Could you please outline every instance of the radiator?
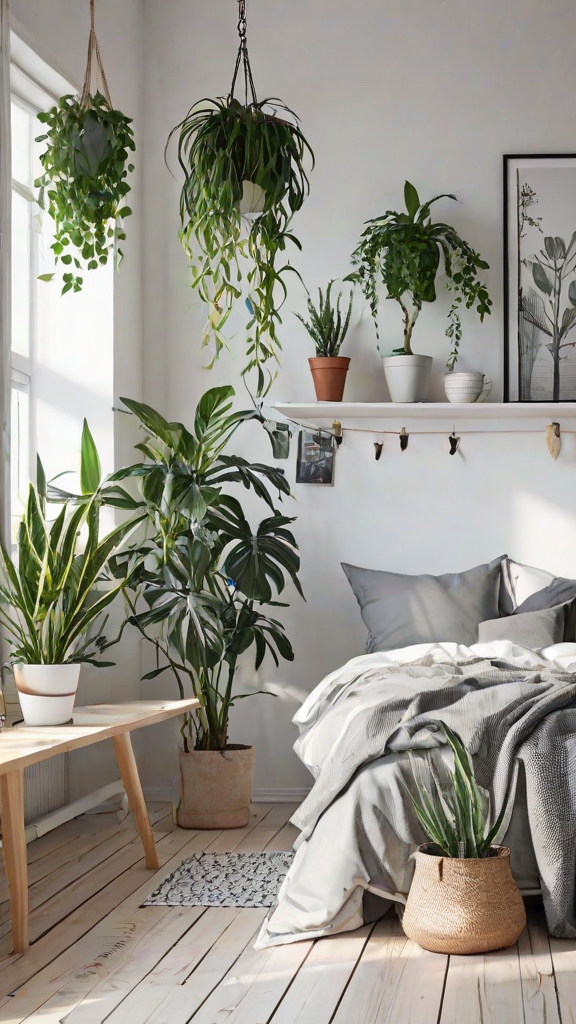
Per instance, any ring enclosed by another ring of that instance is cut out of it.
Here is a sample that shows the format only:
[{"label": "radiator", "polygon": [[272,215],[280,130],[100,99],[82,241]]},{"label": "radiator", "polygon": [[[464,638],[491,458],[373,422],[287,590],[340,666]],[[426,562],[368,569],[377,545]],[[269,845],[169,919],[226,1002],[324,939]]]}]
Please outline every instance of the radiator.
[{"label": "radiator", "polygon": [[25,824],[32,822],[52,811],[64,806],[70,801],[69,789],[68,754],[61,754],[25,768],[24,773],[24,808]]}]

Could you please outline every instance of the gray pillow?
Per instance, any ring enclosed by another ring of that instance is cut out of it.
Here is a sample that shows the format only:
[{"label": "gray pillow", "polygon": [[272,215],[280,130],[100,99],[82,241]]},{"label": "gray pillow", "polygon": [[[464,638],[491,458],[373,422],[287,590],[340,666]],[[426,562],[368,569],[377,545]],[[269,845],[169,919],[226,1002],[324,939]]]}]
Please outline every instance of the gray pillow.
[{"label": "gray pillow", "polygon": [[564,641],[564,634],[567,605],[559,605],[555,607],[514,614],[481,622],[478,628],[478,642],[482,643],[497,640],[509,640],[520,646],[536,650]]},{"label": "gray pillow", "polygon": [[367,651],[371,652],[396,649],[418,643],[452,641],[466,645],[476,643],[479,622],[497,617],[500,585],[501,563],[505,555],[491,562],[457,574],[412,576],[366,569],[342,563],[342,567],[349,581],[360,607],[363,620],[369,631]]}]

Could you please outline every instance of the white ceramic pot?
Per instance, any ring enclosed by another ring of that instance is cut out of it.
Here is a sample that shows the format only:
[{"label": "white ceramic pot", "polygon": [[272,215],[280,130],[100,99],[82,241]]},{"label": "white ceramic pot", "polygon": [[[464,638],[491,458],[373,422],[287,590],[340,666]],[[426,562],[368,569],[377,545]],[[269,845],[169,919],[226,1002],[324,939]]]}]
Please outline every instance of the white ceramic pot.
[{"label": "white ceramic pot", "polygon": [[382,357],[383,366],[392,402],[399,403],[425,402],[426,398],[432,365],[432,357],[423,355],[408,355],[402,354]]},{"label": "white ceramic pot", "polygon": [[471,403],[484,401],[491,392],[492,381],[480,372],[452,372],[444,375],[445,385],[445,392],[449,402],[454,403]]},{"label": "white ceramic pot", "polygon": [[264,211],[266,200],[266,192],[257,184],[248,180],[242,181],[243,192],[239,207],[240,214],[244,216],[255,216],[260,214]]},{"label": "white ceramic pot", "polygon": [[20,703],[25,723],[33,726],[64,724],[70,720],[78,686],[81,664],[48,665],[40,664],[21,664],[14,667],[15,682],[19,693]]}]

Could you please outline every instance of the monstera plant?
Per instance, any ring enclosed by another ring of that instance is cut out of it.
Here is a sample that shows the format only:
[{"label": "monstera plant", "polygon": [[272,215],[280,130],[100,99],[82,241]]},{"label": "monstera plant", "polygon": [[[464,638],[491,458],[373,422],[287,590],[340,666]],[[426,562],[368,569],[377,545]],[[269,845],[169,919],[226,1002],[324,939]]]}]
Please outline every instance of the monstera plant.
[{"label": "monstera plant", "polygon": [[[208,308],[203,344],[214,343],[213,361],[228,342],[224,329],[236,301],[243,298],[248,312],[246,364],[242,373],[256,372],[258,395],[264,395],[275,375],[266,364],[277,360],[280,347],[277,330],[281,321],[280,308],[287,295],[286,275],[293,270],[284,254],[289,243],[302,248],[291,228],[292,215],[300,209],[310,189],[305,163],[314,164],[314,155],[299,126],[297,116],[278,99],[257,100],[247,54],[245,4],[240,0],[240,48],[229,96],[199,101],[173,130],[170,136],[178,135],[178,160],[185,176],[180,199],[181,238],[192,268],[192,284]],[[239,65],[244,64],[245,95],[242,102],[233,95]]]},{"label": "monstera plant", "polygon": [[[147,536],[136,549],[118,556],[111,564],[121,580],[125,576],[127,560],[138,559],[125,592],[130,612],[128,620],[152,646],[157,664],[144,678],[152,679],[170,670],[182,697],[195,695],[200,702],[198,710],[184,719],[181,730],[184,747],[180,755],[182,793],[177,820],[187,827],[214,827],[224,820],[229,827],[246,823],[251,792],[254,747],[235,747],[229,740],[229,715],[234,702],[249,695],[237,692],[238,659],[251,653],[255,670],[261,666],[267,651],[278,665],[278,659],[292,660],[294,653],[281,623],[266,610],[279,604],[277,597],[289,581],[302,593],[298,577],[299,561],[296,542],[288,527],[294,520],[276,509],[271,491],[280,498],[290,493],[283,471],[224,452],[241,423],[259,417],[255,410],[232,412],[232,387],[209,389],[197,405],[192,431],[179,422],[169,422],[149,406],[124,398],[123,403],[139,420],[145,435],[137,447],[145,459],[112,475],[110,482],[131,479],[137,483],[140,496],[134,505],[147,515]],[[239,484],[252,491],[268,507],[268,514],[253,531],[238,498],[227,491],[227,486]],[[233,789],[240,778],[243,786]]]}]

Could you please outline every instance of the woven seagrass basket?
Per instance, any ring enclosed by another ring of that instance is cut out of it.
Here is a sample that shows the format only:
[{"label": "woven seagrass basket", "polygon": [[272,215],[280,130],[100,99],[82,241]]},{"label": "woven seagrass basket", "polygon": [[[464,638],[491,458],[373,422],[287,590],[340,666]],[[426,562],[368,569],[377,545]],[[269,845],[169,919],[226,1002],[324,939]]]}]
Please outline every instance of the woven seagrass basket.
[{"label": "woven seagrass basket", "polygon": [[453,954],[470,954],[486,952],[510,946],[517,940],[526,923],[524,903],[512,876],[510,866],[510,850],[504,847],[492,847],[492,856],[478,859],[456,859],[435,855],[435,844],[428,843],[418,849],[415,855],[415,871],[402,922],[406,935],[424,948],[435,952]]},{"label": "woven seagrass basket", "polygon": [[231,746],[222,751],[179,751],[180,785],[180,801],[176,811],[175,820],[180,827],[191,829],[238,828],[246,826],[249,821],[255,753],[254,746]]}]

